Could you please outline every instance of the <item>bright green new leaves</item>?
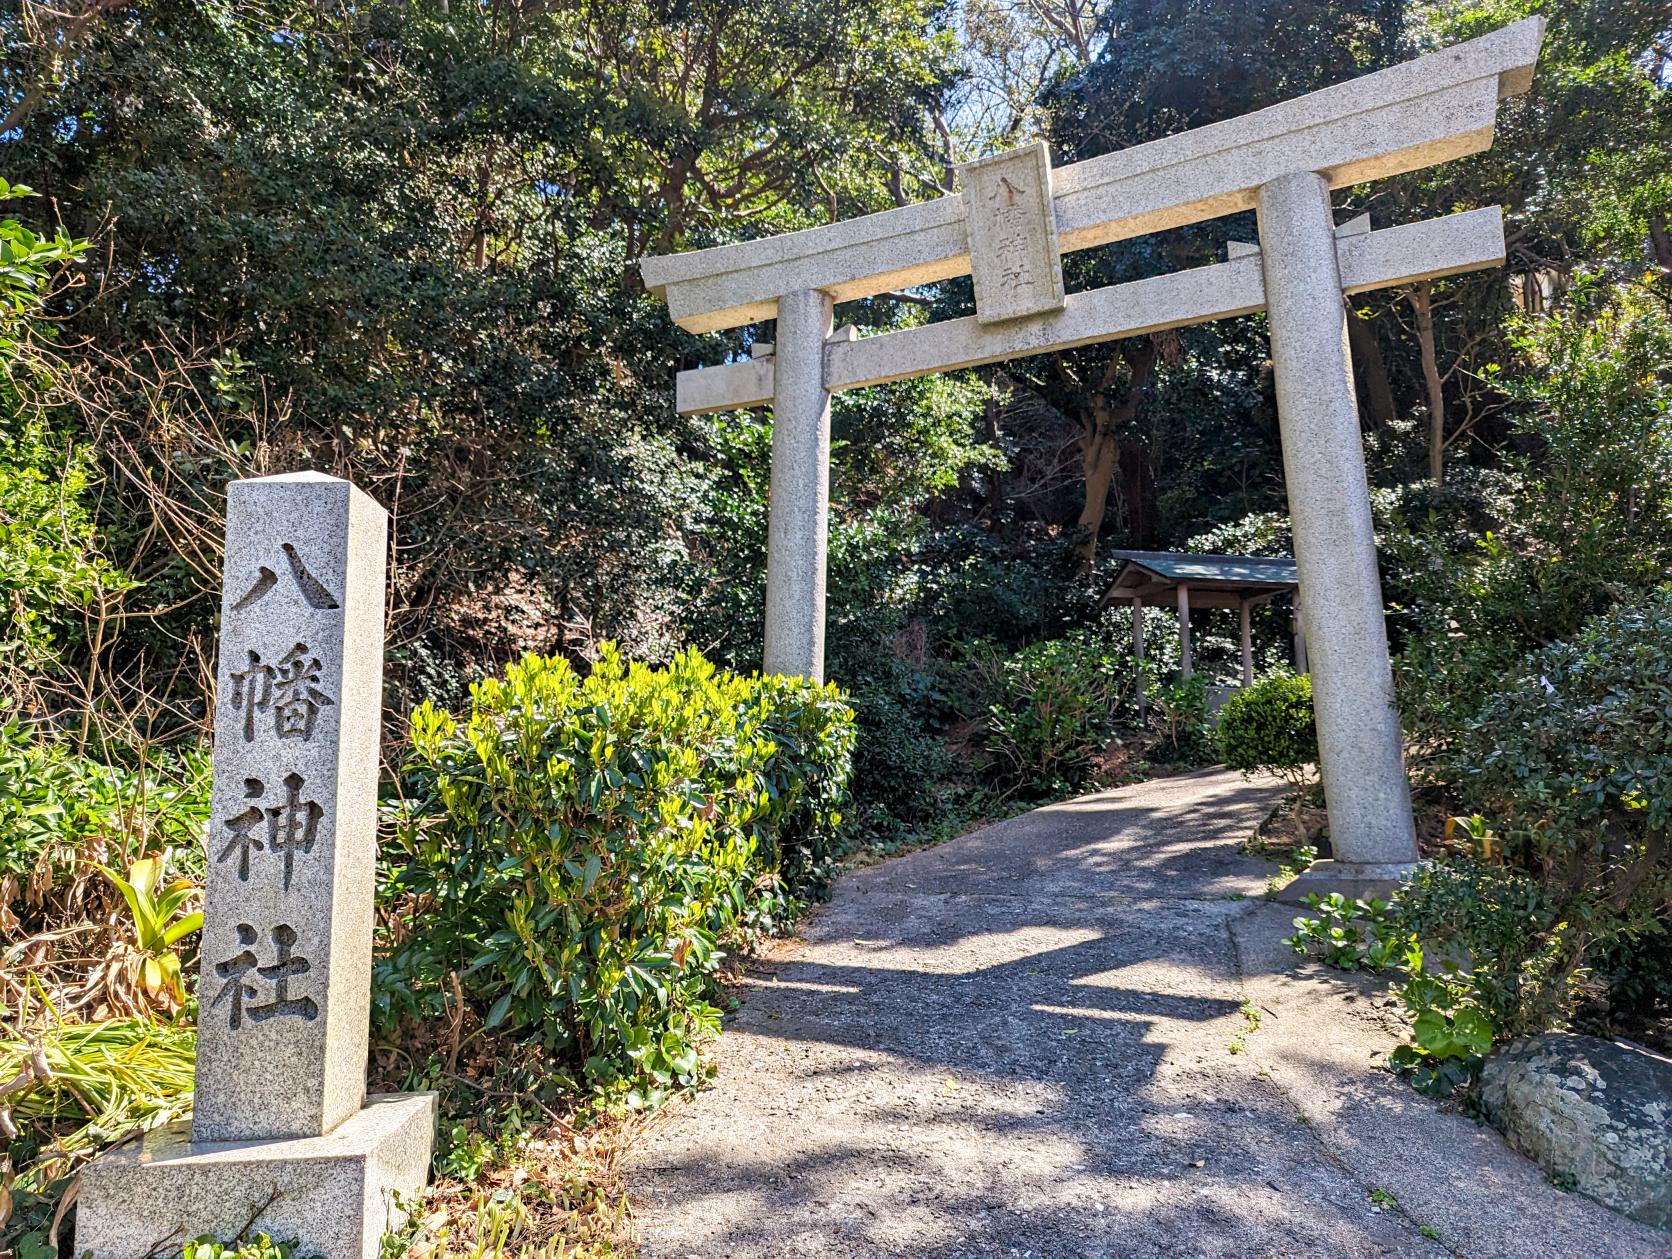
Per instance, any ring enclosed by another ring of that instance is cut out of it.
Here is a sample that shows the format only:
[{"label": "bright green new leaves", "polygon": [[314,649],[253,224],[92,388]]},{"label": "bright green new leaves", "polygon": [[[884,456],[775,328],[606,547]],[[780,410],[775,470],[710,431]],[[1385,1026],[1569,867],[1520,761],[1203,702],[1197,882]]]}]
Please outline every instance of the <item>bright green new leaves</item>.
[{"label": "bright green new leaves", "polygon": [[1495,1039],[1495,1025],[1485,1003],[1491,1000],[1493,975],[1467,971],[1448,961],[1438,973],[1425,969],[1424,950],[1414,927],[1437,928],[1432,895],[1424,895],[1415,907],[1404,903],[1408,888],[1402,888],[1391,903],[1377,898],[1352,899],[1335,892],[1327,896],[1309,895],[1304,902],[1313,913],[1293,919],[1298,932],[1286,941],[1297,953],[1314,955],[1336,969],[1377,971],[1397,964],[1407,977],[1393,988],[1412,1019],[1412,1039],[1389,1054],[1388,1065],[1408,1077],[1415,1088],[1433,1096],[1447,1097],[1460,1085],[1471,1080]]},{"label": "bright green new leaves", "polygon": [[[9,363],[16,354],[18,324],[39,317],[40,304],[59,268],[81,256],[88,248],[88,241],[73,239],[60,228],[50,237],[36,234],[15,218],[0,218],[0,362]],[[35,196],[33,190],[21,184],[12,184],[0,177],[0,202]]]},{"label": "bright green new leaves", "polygon": [[224,1244],[207,1234],[187,1244],[179,1254],[179,1259],[319,1259],[319,1256],[302,1256],[295,1242],[275,1242],[266,1232],[258,1232],[246,1240],[240,1240]]},{"label": "bright green new leaves", "polygon": [[489,1028],[533,1036],[593,1086],[619,1090],[632,1105],[652,1105],[670,1088],[700,1081],[697,1041],[719,1024],[710,996],[714,974],[727,953],[789,915],[793,897],[818,889],[832,869],[853,744],[852,716],[836,689],[785,678],[747,678],[719,671],[696,652],[681,653],[663,670],[626,662],[611,646],[584,679],[563,659],[532,656],[474,687],[470,715],[461,721],[427,703],[412,715],[412,746],[384,900],[417,929],[392,945],[378,969],[377,1013],[384,1020],[439,1014],[455,979]]},{"label": "bright green new leaves", "polygon": [[[60,228],[52,237],[38,234],[13,217],[0,217],[0,697],[18,698],[28,672],[48,665],[66,613],[95,600],[101,592],[125,589],[130,583],[97,553],[91,516],[84,500],[92,476],[89,450],[68,444],[54,431],[51,409],[64,401],[63,368],[55,353],[56,328],[46,317],[45,302],[67,267],[85,252],[89,242],[73,239]],[[34,195],[29,188],[0,180],[0,202]]]},{"label": "bright green new leaves", "polygon": [[188,900],[199,890],[191,879],[174,880],[159,892],[167,856],[153,856],[134,861],[126,878],[105,864],[97,867],[121,893],[131,915],[135,948],[142,954],[140,978],[143,989],[152,999],[164,996],[178,1004],[186,999],[180,980],[181,964],[173,946],[203,927],[202,911],[181,912]]},{"label": "bright green new leaves", "polygon": [[1379,898],[1353,899],[1336,892],[1325,896],[1312,892],[1302,901],[1316,916],[1297,916],[1293,921],[1298,933],[1285,941],[1299,954],[1315,953],[1326,965],[1343,970],[1380,970],[1401,960],[1412,937],[1397,915],[1390,914],[1390,903]]},{"label": "bright green new leaves", "polygon": [[1412,1019],[1412,1042],[1397,1047],[1389,1056],[1389,1066],[1408,1075],[1414,1087],[1430,1096],[1447,1097],[1461,1084],[1472,1079],[1494,1042],[1494,1026],[1487,1012],[1473,1000],[1471,977],[1448,963],[1438,975],[1424,970],[1423,950],[1415,942],[1408,948],[1404,965],[1410,978],[1395,990]]}]

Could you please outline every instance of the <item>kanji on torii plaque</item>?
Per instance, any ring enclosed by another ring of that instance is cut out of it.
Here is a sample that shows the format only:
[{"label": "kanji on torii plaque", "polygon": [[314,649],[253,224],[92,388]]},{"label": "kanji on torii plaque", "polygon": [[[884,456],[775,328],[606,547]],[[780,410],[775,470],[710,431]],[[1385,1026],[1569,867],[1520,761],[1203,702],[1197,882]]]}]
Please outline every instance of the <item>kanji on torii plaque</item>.
[{"label": "kanji on torii plaque", "polygon": [[[1477,39],[1247,115],[1051,171],[1041,146],[966,165],[960,194],[809,230],[642,262],[643,277],[684,329],[702,333],[777,318],[772,355],[678,374],[676,403],[681,414],[771,405],[774,419],[764,663],[765,671],[822,678],[830,393],[1264,310],[1268,311],[1281,432],[1335,865],[1320,876],[1372,880],[1401,872],[1417,855],[1390,670],[1342,295],[1501,264],[1504,257],[1503,219],[1495,206],[1371,232],[1362,220],[1336,230],[1328,192],[1479,152],[1491,144],[1500,98],[1527,90],[1542,37],[1543,19],[1529,18]],[[1061,297],[1057,255],[1250,209],[1258,214],[1260,244],[1234,247],[1225,263]],[[976,315],[868,337],[832,331],[832,304],[974,273]]]}]

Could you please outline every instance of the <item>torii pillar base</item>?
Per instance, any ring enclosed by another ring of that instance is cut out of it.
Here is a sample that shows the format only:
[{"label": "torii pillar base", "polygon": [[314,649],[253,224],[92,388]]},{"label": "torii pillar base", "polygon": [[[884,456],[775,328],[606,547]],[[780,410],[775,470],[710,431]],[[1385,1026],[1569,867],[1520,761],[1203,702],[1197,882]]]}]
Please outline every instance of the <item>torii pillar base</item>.
[{"label": "torii pillar base", "polygon": [[1338,893],[1350,899],[1375,897],[1386,899],[1418,869],[1418,863],[1376,863],[1324,860],[1317,862],[1280,890],[1273,899],[1283,903],[1301,905],[1307,896],[1314,894],[1322,896]]}]

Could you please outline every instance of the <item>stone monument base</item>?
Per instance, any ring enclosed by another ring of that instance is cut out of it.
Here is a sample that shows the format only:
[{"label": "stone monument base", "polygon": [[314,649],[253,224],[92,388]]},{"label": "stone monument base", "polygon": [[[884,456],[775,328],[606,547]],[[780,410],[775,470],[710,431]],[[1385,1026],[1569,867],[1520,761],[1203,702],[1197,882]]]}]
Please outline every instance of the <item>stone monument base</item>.
[{"label": "stone monument base", "polygon": [[373,1095],[365,1107],[325,1136],[260,1142],[192,1143],[188,1120],[166,1125],[100,1156],[83,1171],[79,1191],[74,1254],[80,1259],[135,1259],[177,1253],[183,1243],[206,1233],[227,1240],[244,1230],[266,1232],[277,1241],[299,1240],[298,1255],[338,1259],[377,1259],[381,1236],[404,1220],[393,1195],[413,1195],[429,1181],[438,1103],[434,1093]]},{"label": "stone monument base", "polygon": [[1306,895],[1339,893],[1350,898],[1387,897],[1410,875],[1418,868],[1416,863],[1377,863],[1351,862],[1325,859],[1315,863],[1277,893],[1276,900],[1289,904],[1301,904]]}]

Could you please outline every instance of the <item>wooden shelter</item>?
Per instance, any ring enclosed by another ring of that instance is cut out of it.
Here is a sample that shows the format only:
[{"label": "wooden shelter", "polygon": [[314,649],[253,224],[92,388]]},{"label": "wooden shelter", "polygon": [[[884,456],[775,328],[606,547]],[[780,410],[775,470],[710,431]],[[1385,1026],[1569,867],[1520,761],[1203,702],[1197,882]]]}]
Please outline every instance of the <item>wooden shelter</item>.
[{"label": "wooden shelter", "polygon": [[1187,679],[1193,672],[1190,620],[1192,607],[1235,608],[1239,610],[1242,678],[1245,686],[1253,682],[1251,616],[1254,609],[1285,593],[1291,598],[1296,669],[1307,672],[1306,645],[1300,614],[1298,573],[1294,559],[1120,550],[1111,553],[1121,561],[1102,602],[1128,602],[1132,605],[1134,652],[1140,666],[1144,660],[1143,606],[1176,607],[1179,614],[1182,673]]}]

